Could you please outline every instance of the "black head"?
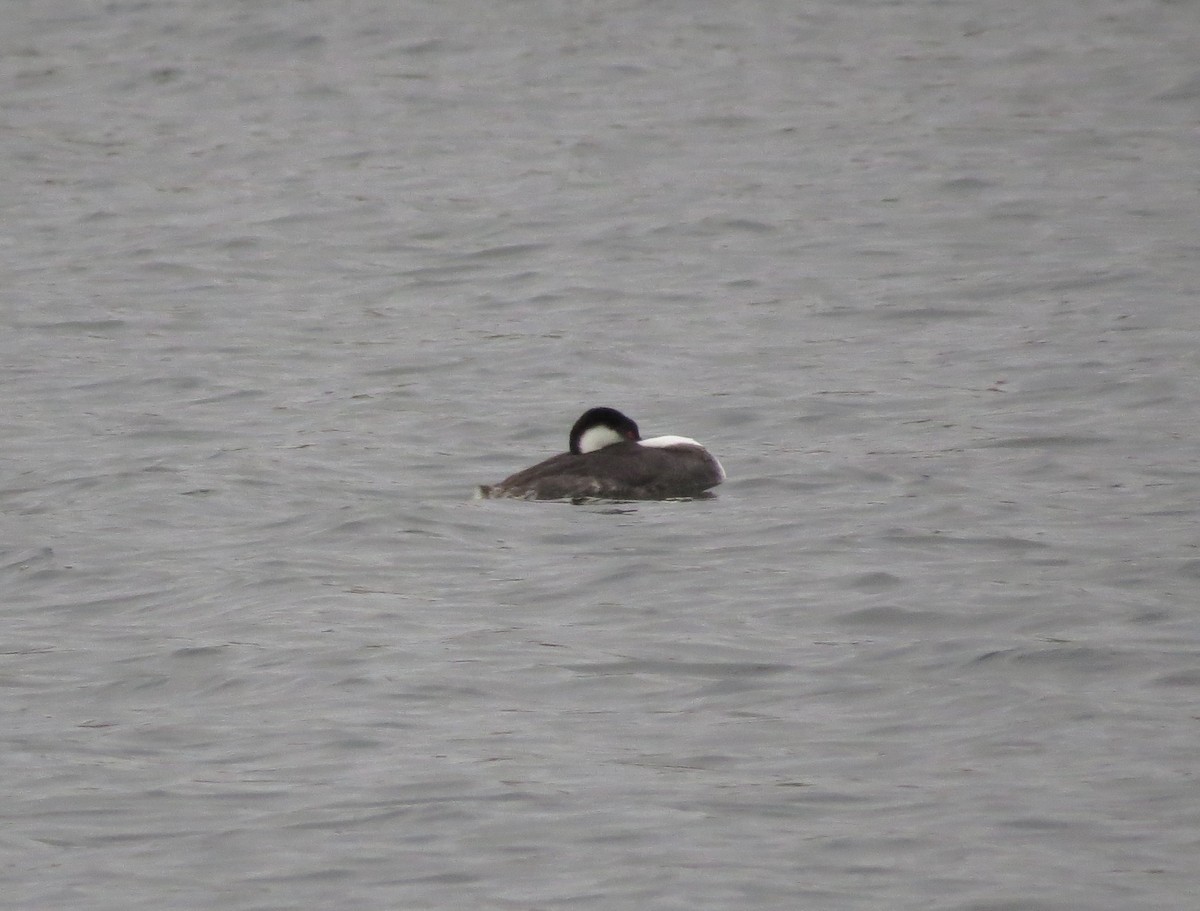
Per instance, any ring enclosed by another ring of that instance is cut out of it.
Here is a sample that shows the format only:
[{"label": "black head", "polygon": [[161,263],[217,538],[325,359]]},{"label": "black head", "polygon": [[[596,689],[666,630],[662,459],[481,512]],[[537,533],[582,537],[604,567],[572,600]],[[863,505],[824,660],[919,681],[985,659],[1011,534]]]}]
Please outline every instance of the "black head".
[{"label": "black head", "polygon": [[[607,407],[598,407],[587,410],[575,423],[570,431],[570,453],[580,454],[598,449],[611,444],[624,441],[637,441],[641,439],[638,427],[634,421],[615,409]],[[585,434],[589,439],[584,442]]]}]

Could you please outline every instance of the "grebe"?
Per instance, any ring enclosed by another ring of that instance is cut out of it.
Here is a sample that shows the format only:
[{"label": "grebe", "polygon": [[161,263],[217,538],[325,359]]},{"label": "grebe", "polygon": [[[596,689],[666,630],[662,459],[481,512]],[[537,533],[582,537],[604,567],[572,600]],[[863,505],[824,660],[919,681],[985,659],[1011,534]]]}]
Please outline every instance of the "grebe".
[{"label": "grebe", "polygon": [[726,476],[720,462],[695,440],[679,436],[662,436],[643,440],[634,421],[614,408],[598,407],[587,410],[573,425],[569,439],[569,450],[514,474],[495,485],[482,485],[478,490],[484,498],[513,497],[531,499],[593,498],[621,500],[686,498],[698,496],[725,480]]}]

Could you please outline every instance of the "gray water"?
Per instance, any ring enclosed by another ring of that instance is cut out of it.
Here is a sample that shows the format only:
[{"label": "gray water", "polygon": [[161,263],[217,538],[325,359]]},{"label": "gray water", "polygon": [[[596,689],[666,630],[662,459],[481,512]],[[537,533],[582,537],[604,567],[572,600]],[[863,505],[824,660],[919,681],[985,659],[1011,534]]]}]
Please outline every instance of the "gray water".
[{"label": "gray water", "polygon": [[[962,909],[1191,909],[1199,888],[1200,500],[1200,9],[1169,1],[454,2],[10,2],[0,34],[0,383],[0,682],[0,890],[6,907],[116,909]],[[712,501],[581,505],[473,501],[472,489],[562,449],[572,420],[596,403],[626,409],[648,434],[693,435],[719,455],[731,478]]]}]

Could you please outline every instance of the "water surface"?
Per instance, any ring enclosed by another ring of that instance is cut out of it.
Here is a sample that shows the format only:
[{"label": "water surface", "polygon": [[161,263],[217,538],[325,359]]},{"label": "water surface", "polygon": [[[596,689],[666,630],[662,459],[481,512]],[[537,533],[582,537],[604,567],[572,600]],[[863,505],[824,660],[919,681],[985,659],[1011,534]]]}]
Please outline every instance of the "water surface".
[{"label": "water surface", "polygon": [[[1197,549],[1200,235],[1195,176],[1200,24],[1188,3],[643,3],[186,3],[85,5],[43,0],[10,9],[3,36],[0,337],[0,587],[3,597],[3,889],[14,907],[678,909],[1159,909],[1187,907],[1196,891],[1200,553]],[[562,449],[577,414],[596,403],[626,409],[649,435],[680,433],[706,442],[731,476],[712,501],[581,505],[472,501],[471,490]]]}]

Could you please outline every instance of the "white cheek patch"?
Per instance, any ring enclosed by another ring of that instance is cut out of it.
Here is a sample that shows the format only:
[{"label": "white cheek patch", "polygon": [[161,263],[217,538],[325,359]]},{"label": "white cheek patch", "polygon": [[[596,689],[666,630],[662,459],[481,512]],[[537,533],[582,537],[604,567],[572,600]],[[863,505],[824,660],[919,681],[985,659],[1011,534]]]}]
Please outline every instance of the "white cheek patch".
[{"label": "white cheek patch", "polygon": [[579,453],[589,453],[613,444],[621,442],[624,438],[610,427],[601,425],[589,428],[579,438]]}]

